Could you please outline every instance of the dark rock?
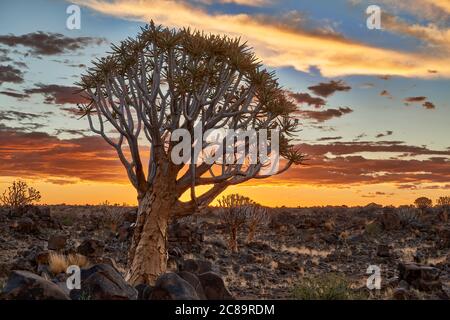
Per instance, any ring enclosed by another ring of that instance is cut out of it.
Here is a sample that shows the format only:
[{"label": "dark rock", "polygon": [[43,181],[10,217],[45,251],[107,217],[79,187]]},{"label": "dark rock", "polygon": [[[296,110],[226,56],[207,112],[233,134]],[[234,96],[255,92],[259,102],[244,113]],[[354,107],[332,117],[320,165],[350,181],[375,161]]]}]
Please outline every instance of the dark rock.
[{"label": "dark rock", "polygon": [[378,221],[382,226],[385,230],[396,230],[400,228],[401,226],[401,222],[399,216],[393,210],[389,209],[390,210],[386,210],[379,216],[378,217]]},{"label": "dark rock", "polygon": [[181,262],[180,267],[180,271],[185,271],[190,272],[195,274],[199,274],[207,272],[212,271],[212,265],[210,261],[203,260],[199,260],[189,259]]},{"label": "dark rock", "polygon": [[199,299],[204,300],[206,300],[206,296],[205,294],[201,283],[197,276],[189,272],[185,271],[182,271],[177,273],[177,274],[191,285],[195,290]]},{"label": "dark rock", "polygon": [[150,286],[145,284],[140,284],[135,287],[136,291],[137,289],[138,295],[137,299],[140,300],[149,300],[150,298],[151,293],[153,289],[154,288]]},{"label": "dark rock", "polygon": [[233,300],[233,297],[226,287],[224,282],[222,278],[218,275],[212,272],[205,272],[207,273],[199,274],[198,278],[202,284],[203,290],[208,300]]},{"label": "dark rock", "polygon": [[104,244],[97,240],[91,239],[87,239],[89,240],[84,240],[77,248],[77,252],[85,256],[90,257],[98,257],[102,255],[103,253],[104,248]]},{"label": "dark rock", "polygon": [[207,259],[215,260],[216,259],[216,255],[214,251],[210,248],[208,248],[204,251],[203,256]]},{"label": "dark rock", "polygon": [[39,229],[37,225],[31,218],[27,217],[23,217],[16,221],[12,224],[12,228],[16,231],[21,233],[30,234],[35,234],[39,232]]},{"label": "dark rock", "polygon": [[178,247],[175,247],[168,250],[169,255],[174,257],[179,258],[183,256],[183,251],[182,249]]},{"label": "dark rock", "polygon": [[55,284],[37,275],[27,271],[13,271],[0,297],[7,300],[69,300],[69,297]]},{"label": "dark rock", "polygon": [[152,291],[150,297],[151,300],[199,300],[197,293],[193,286],[188,282],[175,273],[167,273],[162,275],[158,278]]},{"label": "dark rock", "polygon": [[127,240],[130,239],[130,238],[133,233],[134,228],[130,222],[124,222],[118,229],[116,235],[117,239],[122,242]]},{"label": "dark rock", "polygon": [[217,247],[225,250],[228,249],[226,244],[224,240],[222,239],[214,239],[210,241],[211,244]]},{"label": "dark rock", "polygon": [[399,273],[399,280],[404,280],[413,287],[419,290],[423,291],[427,291],[442,290],[442,284],[439,279],[441,271],[438,269],[433,267],[410,263],[408,264],[400,263],[398,267]]},{"label": "dark rock", "polygon": [[377,248],[377,256],[382,257],[390,257],[391,255],[391,246],[383,244],[379,244]]},{"label": "dark rock", "polygon": [[62,250],[65,248],[67,240],[67,237],[63,235],[53,235],[55,236],[51,236],[48,241],[48,249],[51,250]]},{"label": "dark rock", "polygon": [[131,224],[136,223],[137,219],[137,209],[132,209],[124,213],[123,220],[124,218],[124,222],[127,222]]},{"label": "dark rock", "polygon": [[125,281],[120,273],[112,266],[108,264],[97,264],[88,269],[82,270],[81,275],[81,290],[78,292],[74,292],[79,299],[82,297],[92,300],[136,300],[138,296],[137,290],[131,286]]}]

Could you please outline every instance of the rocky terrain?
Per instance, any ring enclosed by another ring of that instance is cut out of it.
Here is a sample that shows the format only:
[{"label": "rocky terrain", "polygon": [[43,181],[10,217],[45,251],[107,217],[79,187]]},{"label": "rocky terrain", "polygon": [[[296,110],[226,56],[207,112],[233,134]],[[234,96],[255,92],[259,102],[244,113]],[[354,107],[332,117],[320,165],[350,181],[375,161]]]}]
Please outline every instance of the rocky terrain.
[{"label": "rocky terrain", "polygon": [[[259,227],[252,242],[246,242],[247,226],[242,227],[239,234],[239,252],[231,253],[227,247],[227,227],[213,208],[170,224],[169,247],[169,272],[161,277],[154,287],[142,286],[133,289],[123,279],[130,237],[136,216],[136,208],[115,206],[28,206],[18,211],[0,207],[0,287],[4,289],[0,297],[4,299],[269,299],[345,298],[336,292],[346,291],[345,299],[448,299],[450,295],[450,225],[447,212],[441,208],[416,209],[383,207],[373,204],[364,207],[279,208],[270,210],[268,223]],[[66,284],[67,275],[64,270],[70,263],[82,266],[82,290],[68,290]],[[372,264],[381,268],[381,290],[370,290],[366,287],[367,269]],[[335,288],[329,275],[336,275],[341,283]],[[318,292],[332,293],[321,297]]]}]

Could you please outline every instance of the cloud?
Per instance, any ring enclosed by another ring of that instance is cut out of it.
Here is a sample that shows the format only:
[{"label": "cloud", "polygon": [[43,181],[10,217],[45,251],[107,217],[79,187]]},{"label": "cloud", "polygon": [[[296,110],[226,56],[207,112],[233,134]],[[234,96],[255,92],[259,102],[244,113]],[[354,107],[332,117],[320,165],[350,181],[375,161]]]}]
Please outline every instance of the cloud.
[{"label": "cloud", "polygon": [[393,98],[390,92],[386,90],[383,90],[380,94],[380,96],[387,97],[391,99]]},{"label": "cloud", "polygon": [[393,131],[389,130],[384,133],[380,133],[376,135],[376,138],[386,137],[387,136],[391,136],[393,133]]},{"label": "cloud", "polygon": [[36,178],[56,178],[60,179],[73,178],[84,180],[116,182],[127,181],[125,172],[114,150],[100,137],[85,137],[63,140],[45,133],[36,132],[28,133],[11,128],[3,128],[0,135],[0,176],[6,176]]},{"label": "cloud", "polygon": [[299,114],[301,118],[302,117],[308,119],[314,120],[318,123],[320,123],[324,122],[333,118],[338,118],[353,112],[353,109],[352,109],[348,107],[341,107],[337,109],[329,109],[321,111],[306,110],[302,110],[296,111],[296,114]]},{"label": "cloud", "polygon": [[304,103],[310,106],[315,106],[317,109],[326,105],[326,101],[323,99],[318,97],[314,97],[307,93],[296,93],[290,92],[289,95],[291,97],[298,103],[300,104],[304,104]]},{"label": "cloud", "polygon": [[29,95],[16,92],[12,91],[0,91],[1,96],[2,95],[5,95],[11,97],[21,100],[22,100],[29,97]]},{"label": "cloud", "polygon": [[431,102],[428,101],[424,102],[422,106],[427,109],[429,110],[436,109],[436,106]]},{"label": "cloud", "polygon": [[324,97],[328,97],[338,91],[342,91],[345,92],[351,90],[351,87],[347,85],[343,80],[336,81],[333,80],[327,83],[320,83],[317,85],[308,87],[308,89],[312,91],[317,95]]},{"label": "cloud", "polygon": [[316,140],[318,141],[322,141],[320,142],[325,141],[340,140],[342,139],[342,136],[338,136],[334,137],[323,137]]},{"label": "cloud", "polygon": [[0,84],[8,82],[9,83],[23,83],[24,81],[23,75],[22,71],[11,66],[4,66],[0,65]]},{"label": "cloud", "polygon": [[270,1],[266,0],[219,0],[220,3],[233,3],[241,5],[249,6],[253,6],[257,7],[264,6],[270,3]]},{"label": "cloud", "polygon": [[422,96],[419,96],[415,97],[408,97],[404,99],[406,105],[408,105],[412,103],[422,103],[422,105],[425,109],[430,110],[436,109],[436,107],[432,102],[428,101],[426,101],[427,99],[427,97]]},{"label": "cloud", "polygon": [[0,110],[0,120],[5,121],[11,121],[16,120],[20,121],[27,120],[33,120],[41,118],[45,118],[47,116],[43,115],[30,113],[17,111],[13,110]]},{"label": "cloud", "polygon": [[[299,183],[317,185],[358,185],[367,184],[390,183],[401,185],[416,185],[421,183],[450,184],[450,172],[448,168],[450,164],[450,151],[432,150],[425,147],[406,145],[402,142],[393,142],[382,141],[378,142],[333,142],[329,144],[299,144],[297,147],[308,156],[307,165],[295,167],[279,176],[269,178],[268,183]],[[387,152],[396,153],[406,152],[416,156],[429,156],[429,158],[420,160],[414,159],[399,159],[393,158],[387,159],[379,158],[378,154]],[[363,152],[373,154],[373,158],[369,158],[359,155]]]},{"label": "cloud", "polygon": [[392,75],[408,77],[420,77],[427,78],[434,76],[427,71],[440,69],[441,77],[450,77],[450,57],[437,57],[428,52],[414,52],[376,47],[372,45],[335,35],[323,34],[300,28],[291,28],[272,23],[266,19],[242,13],[228,14],[216,12],[212,13],[183,1],[157,0],[152,1],[126,0],[107,1],[103,0],[76,0],[72,2],[89,7],[91,9],[104,14],[122,18],[147,22],[153,19],[157,22],[172,27],[189,27],[210,32],[240,37],[248,42],[266,65],[273,67],[292,67],[300,71],[309,72],[311,66],[316,66],[325,77],[334,77],[346,75]]},{"label": "cloud", "polygon": [[67,104],[72,104],[85,103],[89,101],[79,92],[81,88],[69,86],[54,85],[48,85],[38,84],[35,88],[27,89],[24,92],[29,95],[36,94],[43,94],[45,98],[45,103],[50,104],[60,104],[58,105]]},{"label": "cloud", "polygon": [[37,31],[37,32],[16,36],[11,34],[7,35],[0,35],[0,43],[7,46],[14,47],[21,45],[30,48],[30,54],[37,55],[56,55],[64,53],[77,51],[89,45],[100,45],[105,42],[105,39],[89,37],[79,37],[73,38],[65,36],[61,34],[48,32]]},{"label": "cloud", "polygon": [[415,38],[421,40],[427,49],[433,49],[434,54],[439,54],[440,50],[446,52],[450,51],[450,28],[444,27],[442,28],[434,23],[428,23],[427,25],[423,25],[416,23],[411,24],[398,17],[388,14],[384,14],[383,19],[383,26],[385,30]]},{"label": "cloud", "polygon": [[403,100],[407,103],[422,102],[426,100],[428,98],[423,96],[422,96],[419,96],[415,97],[408,97]]}]

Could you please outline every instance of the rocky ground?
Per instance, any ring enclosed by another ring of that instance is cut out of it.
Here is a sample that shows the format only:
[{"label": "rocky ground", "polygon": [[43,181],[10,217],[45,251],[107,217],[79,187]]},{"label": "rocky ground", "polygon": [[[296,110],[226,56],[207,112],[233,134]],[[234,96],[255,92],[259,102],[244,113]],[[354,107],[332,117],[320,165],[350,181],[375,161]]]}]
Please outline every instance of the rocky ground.
[{"label": "rocky ground", "polygon": [[[239,299],[280,299],[309,297],[305,282],[321,286],[320,279],[329,279],[329,274],[336,274],[348,284],[349,298],[378,299],[447,299],[450,295],[450,225],[446,212],[439,208],[423,210],[384,208],[374,204],[364,207],[281,208],[270,210],[268,223],[260,227],[253,241],[245,242],[247,227],[240,229],[239,253],[231,253],[227,247],[227,229],[214,209],[177,221],[170,226],[169,247],[169,272],[153,288],[144,286],[133,288],[127,285],[123,278],[132,225],[136,217],[136,209],[129,207],[97,206],[65,206],[27,207],[20,210],[0,209],[0,288],[4,287],[0,297],[5,299],[24,298],[44,298],[48,295],[54,298],[89,299],[160,299],[179,298],[224,299],[233,297]],[[58,253],[63,257],[70,257],[83,266],[82,277],[83,288],[90,288],[89,292],[77,289],[69,292],[65,284],[65,265],[59,266],[48,261],[51,253]],[[371,265],[380,266],[382,279],[381,290],[367,290],[367,268]],[[171,285],[178,288],[174,293],[168,289]]]}]

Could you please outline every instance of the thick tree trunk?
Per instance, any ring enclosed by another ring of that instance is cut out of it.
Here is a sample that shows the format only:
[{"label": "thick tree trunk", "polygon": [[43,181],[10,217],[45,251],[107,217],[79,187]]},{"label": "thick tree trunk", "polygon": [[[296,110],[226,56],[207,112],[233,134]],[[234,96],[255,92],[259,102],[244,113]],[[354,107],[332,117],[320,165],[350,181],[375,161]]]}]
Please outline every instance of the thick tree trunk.
[{"label": "thick tree trunk", "polygon": [[132,285],[143,284],[153,285],[158,276],[166,272],[167,262],[167,236],[168,222],[170,218],[170,212],[175,200],[173,193],[173,189],[169,190],[167,181],[154,184],[152,188],[139,200],[138,217],[129,253],[127,281]]}]

